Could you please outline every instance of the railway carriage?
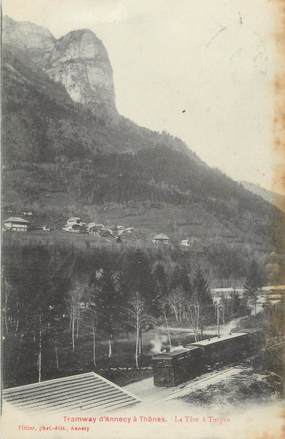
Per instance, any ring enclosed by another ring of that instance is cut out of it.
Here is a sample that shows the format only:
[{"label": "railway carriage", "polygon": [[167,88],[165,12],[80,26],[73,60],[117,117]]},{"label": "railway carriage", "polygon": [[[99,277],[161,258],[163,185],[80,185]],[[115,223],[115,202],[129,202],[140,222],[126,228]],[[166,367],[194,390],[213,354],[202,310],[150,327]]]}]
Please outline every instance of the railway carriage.
[{"label": "railway carriage", "polygon": [[245,333],[236,333],[223,337],[215,337],[208,339],[203,340],[193,343],[192,346],[197,346],[203,350],[203,361],[205,365],[212,365],[218,362],[221,363],[225,363],[231,361],[235,359],[239,359],[242,355],[247,353],[250,347],[250,339],[249,334]]},{"label": "railway carriage", "polygon": [[244,333],[248,334],[249,338],[249,351],[250,353],[254,353],[258,350],[264,345],[265,341],[265,334],[263,329],[261,328],[249,328],[247,329],[237,330],[232,332],[232,334],[237,334]]},{"label": "railway carriage", "polygon": [[183,348],[155,355],[152,358],[153,363],[154,385],[164,387],[169,387],[178,385],[200,374],[202,366],[202,350],[196,346],[190,346],[187,348]]},{"label": "railway carriage", "polygon": [[239,360],[244,356],[248,355],[256,350],[261,344],[264,337],[263,332],[252,329],[236,332],[224,337],[215,337],[203,340],[184,346],[184,348],[154,355],[153,360],[154,385],[165,387],[176,386],[199,375],[208,368],[213,366],[217,363],[224,364],[235,360]]}]

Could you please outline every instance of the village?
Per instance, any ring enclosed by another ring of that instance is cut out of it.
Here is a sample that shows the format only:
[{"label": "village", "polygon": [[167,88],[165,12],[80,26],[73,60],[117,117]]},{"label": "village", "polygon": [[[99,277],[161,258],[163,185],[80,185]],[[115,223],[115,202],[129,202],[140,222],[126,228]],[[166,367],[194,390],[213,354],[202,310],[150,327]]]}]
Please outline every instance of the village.
[{"label": "village", "polygon": [[[127,227],[120,225],[115,225],[103,224],[92,222],[85,222],[79,217],[72,217],[68,218],[61,228],[44,224],[45,225],[36,224],[32,220],[16,216],[12,216],[3,221],[2,230],[4,232],[39,232],[52,233],[60,231],[81,236],[88,236],[95,238],[103,238],[107,242],[114,242],[119,243],[137,240],[139,239],[138,230],[133,227]],[[173,240],[167,235],[163,233],[153,233],[151,237],[147,240],[155,246],[169,246],[173,244]],[[178,244],[181,248],[188,249],[192,249],[196,251],[203,248],[202,242],[197,238],[193,237],[181,239]],[[23,216],[32,218],[33,213],[28,210]]]}]

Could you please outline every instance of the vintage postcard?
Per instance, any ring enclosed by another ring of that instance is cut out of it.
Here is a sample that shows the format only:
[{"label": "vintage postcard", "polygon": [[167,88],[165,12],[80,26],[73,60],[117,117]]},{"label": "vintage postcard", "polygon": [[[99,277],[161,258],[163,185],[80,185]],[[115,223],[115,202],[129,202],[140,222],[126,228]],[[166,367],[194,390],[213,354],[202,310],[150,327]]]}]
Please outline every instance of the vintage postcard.
[{"label": "vintage postcard", "polygon": [[285,183],[285,0],[4,0],[2,7],[2,132],[1,141],[2,185],[1,384],[1,437],[8,439],[114,438],[272,439],[284,438]]}]

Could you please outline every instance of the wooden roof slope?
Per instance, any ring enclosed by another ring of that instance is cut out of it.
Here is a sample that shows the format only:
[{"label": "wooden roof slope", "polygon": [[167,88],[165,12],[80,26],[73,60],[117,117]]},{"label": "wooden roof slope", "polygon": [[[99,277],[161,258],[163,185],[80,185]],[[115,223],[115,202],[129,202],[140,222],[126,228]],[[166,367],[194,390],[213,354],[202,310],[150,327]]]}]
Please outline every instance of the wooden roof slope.
[{"label": "wooden roof slope", "polygon": [[99,375],[93,372],[92,372],[40,382],[7,389],[3,390],[3,397],[4,401],[22,410],[36,411],[40,410],[61,412],[82,411],[91,411],[112,410],[139,403],[140,399],[125,390]]}]

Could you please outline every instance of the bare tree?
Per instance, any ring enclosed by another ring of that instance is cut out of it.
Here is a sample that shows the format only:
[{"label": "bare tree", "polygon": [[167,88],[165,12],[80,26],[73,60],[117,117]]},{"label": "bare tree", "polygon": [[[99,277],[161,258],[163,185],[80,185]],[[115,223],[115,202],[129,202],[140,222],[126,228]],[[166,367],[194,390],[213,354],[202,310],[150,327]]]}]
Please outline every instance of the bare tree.
[{"label": "bare tree", "polygon": [[169,345],[170,349],[172,348],[172,344],[170,332],[168,322],[167,316],[165,310],[163,312],[166,325],[166,327],[168,338]]},{"label": "bare tree", "polygon": [[40,311],[39,318],[39,342],[38,361],[38,381],[41,382],[42,378],[42,315]]},{"label": "bare tree", "polygon": [[195,304],[187,304],[187,308],[189,319],[189,321],[194,333],[195,341],[198,341],[199,334],[200,320],[200,307],[198,303],[193,303]]},{"label": "bare tree", "polygon": [[87,323],[91,329],[92,337],[92,361],[95,368],[96,366],[96,337],[97,331],[100,321],[101,314],[100,299],[100,290],[97,285],[93,285],[86,290],[88,300],[87,305],[87,309],[85,309],[85,314],[87,318]]},{"label": "bare tree", "polygon": [[59,369],[59,358],[58,351],[57,336],[57,332],[55,332],[54,341],[55,356],[56,364],[56,368]]},{"label": "bare tree", "polygon": [[119,325],[119,314],[122,297],[121,294],[122,290],[121,287],[120,272],[109,270],[107,271],[105,270],[100,280],[100,312],[102,319],[102,328],[108,336],[108,358],[110,359],[112,356],[112,347],[113,337],[115,332]]},{"label": "bare tree", "polygon": [[2,308],[3,322],[5,330],[5,335],[14,334],[14,335],[18,332],[19,326],[19,304],[17,298],[15,296],[15,292],[10,284],[7,280],[4,280],[2,284],[2,298],[3,296],[2,304]]},{"label": "bare tree", "polygon": [[8,282],[7,281],[3,281],[2,287],[3,301],[2,309],[4,325],[6,333],[7,336],[9,333],[8,317],[9,311],[9,305],[8,305],[10,293],[11,293],[11,288]]},{"label": "bare tree", "polygon": [[149,315],[145,311],[144,301],[140,297],[139,293],[136,292],[135,298],[129,302],[128,306],[125,309],[126,314],[129,324],[135,329],[136,333],[135,356],[136,368],[139,369],[139,358],[142,351],[142,337],[143,331],[149,327],[154,323],[154,319]]},{"label": "bare tree", "polygon": [[172,311],[173,312],[177,323],[182,323],[183,318],[183,314],[185,303],[185,297],[183,289],[179,286],[175,288],[174,288],[165,299],[169,306]]},{"label": "bare tree", "polygon": [[80,302],[82,298],[84,290],[84,286],[80,285],[79,281],[75,281],[73,288],[69,291],[68,302],[67,302],[70,319],[70,326],[72,342],[72,349],[74,353],[75,347],[75,328],[77,325],[77,337],[78,339],[79,331],[80,309]]}]

